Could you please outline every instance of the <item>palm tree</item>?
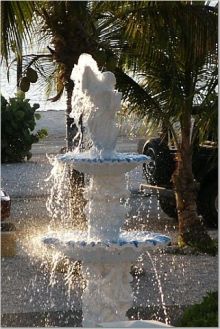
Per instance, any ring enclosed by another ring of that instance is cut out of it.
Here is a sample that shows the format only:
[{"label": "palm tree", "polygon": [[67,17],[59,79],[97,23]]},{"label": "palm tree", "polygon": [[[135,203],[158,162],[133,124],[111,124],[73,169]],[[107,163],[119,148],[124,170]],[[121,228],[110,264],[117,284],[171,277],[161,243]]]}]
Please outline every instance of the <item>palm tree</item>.
[{"label": "palm tree", "polygon": [[69,114],[72,110],[71,105],[71,101],[74,85],[74,84],[70,77],[74,64],[76,64],[81,53],[94,53],[95,49],[95,44],[93,40],[95,40],[93,20],[89,10],[87,1],[58,1],[54,2],[42,2],[38,5],[37,12],[38,16],[42,18],[42,29],[45,34],[50,36],[52,47],[48,47],[52,55],[54,61],[58,67],[58,74],[57,78],[59,82],[57,95],[51,101],[56,101],[65,89],[67,97],[66,118],[67,149],[72,151],[73,145],[73,133],[71,128],[73,125],[73,120],[69,118]]},{"label": "palm tree", "polygon": [[[54,101],[58,100],[65,89],[66,93],[66,142],[67,140],[66,150],[70,151],[75,147],[76,125],[73,118],[68,117],[70,113],[73,109],[71,103],[74,86],[73,82],[70,78],[71,73],[74,66],[78,61],[79,56],[83,53],[89,53],[104,67],[110,66],[109,58],[113,58],[115,67],[116,61],[115,56],[113,52],[109,51],[108,46],[104,41],[100,42],[99,34],[103,29],[102,23],[97,23],[97,19],[96,12],[88,1],[51,1],[47,2],[35,2],[35,12],[38,18],[40,27],[44,35],[48,37],[52,46],[47,46],[50,52],[54,63],[56,67],[57,95],[50,100]],[[85,202],[83,197],[81,188],[84,184],[84,178],[82,174],[69,167],[69,174],[71,194],[73,198],[72,210],[75,214],[75,209],[81,202],[82,206]],[[39,58],[38,56],[30,57],[30,64],[35,63]],[[77,204],[73,201],[77,199]]]},{"label": "palm tree", "polygon": [[[51,53],[51,56],[58,68],[56,78],[58,82],[58,93],[51,101],[57,101],[65,88],[67,96],[67,102],[66,115],[67,149],[72,150],[73,146],[74,130],[74,120],[69,118],[69,114],[72,110],[71,105],[71,101],[74,84],[70,77],[73,66],[77,63],[79,55],[84,52],[91,52],[94,48],[91,37],[93,33],[93,29],[92,22],[89,11],[87,7],[87,2],[80,1],[72,2],[67,1],[47,2],[31,2],[31,6],[27,6],[29,2],[3,2],[2,13],[2,36],[5,41],[2,45],[3,55],[8,63],[8,55],[11,50],[12,44],[21,59],[22,53],[20,46],[22,38],[27,35],[30,30],[28,24],[32,24],[31,17],[37,17],[38,23],[45,36],[49,36],[54,49],[48,47]],[[81,174],[69,168],[69,178],[71,182],[71,196],[78,199],[78,203],[82,202],[84,204],[81,188],[83,184],[83,178]],[[30,60],[29,66],[39,60],[39,56],[32,56]],[[75,213],[75,204],[72,210]]]},{"label": "palm tree", "polygon": [[[179,240],[181,244],[188,244],[204,248],[208,246],[212,249],[213,244],[205,228],[201,223],[197,213],[196,202],[196,188],[192,171],[192,162],[193,144],[199,133],[203,130],[203,138],[207,135],[211,123],[213,124],[217,111],[213,101],[209,99],[215,94],[215,89],[217,82],[217,65],[218,17],[216,8],[208,6],[202,1],[189,2],[181,1],[172,1],[168,2],[158,1],[126,1],[124,2],[98,3],[99,8],[107,12],[106,20],[115,20],[114,29],[110,28],[104,37],[114,42],[114,48],[120,58],[121,67],[131,76],[127,80],[127,91],[124,95],[130,99],[131,105],[130,109],[138,112],[142,118],[146,116],[154,121],[157,125],[161,123],[171,130],[177,147],[177,166],[172,178],[175,190],[179,224]],[[199,99],[200,101],[200,112],[196,117],[196,128],[191,139],[191,119],[195,103]],[[179,140],[173,128],[173,123],[180,121],[181,135]],[[209,126],[205,119],[209,116]]]},{"label": "palm tree", "polygon": [[1,48],[2,60],[4,59],[8,67],[10,57],[12,52],[14,53],[16,58],[17,64],[17,87],[19,87],[19,82],[21,78],[22,74],[22,40],[30,41],[31,29],[31,23],[33,19],[33,15],[35,7],[34,2],[28,1],[1,1]]},{"label": "palm tree", "polygon": [[[115,68],[117,62],[117,58],[113,52],[109,49],[108,44],[105,40],[101,40],[100,35],[106,27],[102,22],[102,14],[97,14],[94,6],[88,1],[60,1],[52,2],[34,1],[30,2],[24,1],[2,1],[1,19],[2,25],[1,35],[3,41],[1,44],[2,56],[8,65],[9,56],[13,49],[18,55],[19,61],[23,59],[23,74],[32,64],[44,78],[53,77],[56,82],[57,92],[56,96],[51,98],[51,101],[55,101],[60,98],[64,90],[66,91],[67,99],[66,115],[67,127],[66,131],[67,149],[71,151],[73,147],[74,131],[73,119],[68,118],[71,111],[71,99],[74,86],[73,82],[70,77],[74,64],[76,64],[81,53],[88,53],[92,54],[103,68]],[[49,54],[37,54],[22,56],[22,41],[30,42],[30,35],[33,30],[33,24],[36,32],[36,24],[42,36],[43,43],[49,42],[52,46],[48,46]],[[48,69],[48,60],[49,60],[55,69]],[[47,65],[46,71],[40,68]]]}]

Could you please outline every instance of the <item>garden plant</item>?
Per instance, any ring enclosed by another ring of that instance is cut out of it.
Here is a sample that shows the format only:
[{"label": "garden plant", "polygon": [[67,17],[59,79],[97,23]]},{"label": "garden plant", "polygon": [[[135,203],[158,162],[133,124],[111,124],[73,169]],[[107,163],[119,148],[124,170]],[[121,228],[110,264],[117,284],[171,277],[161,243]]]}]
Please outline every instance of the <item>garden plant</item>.
[{"label": "garden plant", "polygon": [[39,104],[30,105],[29,100],[24,98],[24,94],[20,91],[14,98],[10,98],[8,102],[2,95],[1,98],[1,116],[2,124],[1,147],[1,158],[3,163],[21,162],[25,160],[29,160],[32,156],[31,149],[33,143],[37,143],[40,139],[47,136],[47,129],[41,129],[35,133],[33,132],[35,128],[36,124],[36,120],[40,120],[40,114],[34,112],[39,108]]}]

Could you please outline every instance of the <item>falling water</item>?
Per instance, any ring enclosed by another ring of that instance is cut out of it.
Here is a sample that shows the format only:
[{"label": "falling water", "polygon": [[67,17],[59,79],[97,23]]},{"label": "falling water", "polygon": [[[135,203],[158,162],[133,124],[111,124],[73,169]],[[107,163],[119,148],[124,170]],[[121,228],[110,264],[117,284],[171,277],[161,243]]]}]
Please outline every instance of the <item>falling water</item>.
[{"label": "falling water", "polygon": [[58,281],[58,274],[62,274],[64,283],[67,288],[67,296],[70,303],[71,300],[71,293],[74,289],[76,292],[79,288],[84,289],[85,287],[85,281],[82,276],[81,271],[81,263],[78,261],[72,261],[58,252],[53,254],[53,258],[51,262],[50,276],[49,285],[52,287],[56,286],[56,285]]},{"label": "falling water", "polygon": [[155,274],[155,277],[157,281],[160,297],[161,301],[161,305],[164,313],[165,319],[165,323],[168,324],[170,323],[166,305],[164,300],[164,296],[163,289],[160,277],[157,270],[156,266],[151,255],[147,250],[146,253],[147,254],[149,258],[153,269]]},{"label": "falling water", "polygon": [[60,227],[68,229],[72,229],[77,228],[81,230],[85,230],[87,225],[83,209],[86,202],[83,197],[84,183],[82,175],[74,170],[67,164],[63,164],[59,162],[56,158],[50,158],[49,160],[53,166],[50,176],[47,180],[52,180],[52,185],[50,193],[46,203],[46,207],[51,218],[50,229],[54,229],[56,230]]}]

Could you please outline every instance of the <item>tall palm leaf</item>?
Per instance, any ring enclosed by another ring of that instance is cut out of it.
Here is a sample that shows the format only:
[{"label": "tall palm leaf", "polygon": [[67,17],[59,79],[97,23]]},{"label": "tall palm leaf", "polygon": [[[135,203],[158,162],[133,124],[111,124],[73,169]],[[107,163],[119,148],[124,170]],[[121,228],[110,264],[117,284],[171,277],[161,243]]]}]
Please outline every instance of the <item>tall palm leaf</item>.
[{"label": "tall palm leaf", "polygon": [[22,57],[22,49],[21,44],[23,39],[30,41],[31,21],[32,23],[35,6],[35,2],[29,1],[1,1],[1,56],[6,60],[7,65],[11,51],[15,51],[18,57]]}]

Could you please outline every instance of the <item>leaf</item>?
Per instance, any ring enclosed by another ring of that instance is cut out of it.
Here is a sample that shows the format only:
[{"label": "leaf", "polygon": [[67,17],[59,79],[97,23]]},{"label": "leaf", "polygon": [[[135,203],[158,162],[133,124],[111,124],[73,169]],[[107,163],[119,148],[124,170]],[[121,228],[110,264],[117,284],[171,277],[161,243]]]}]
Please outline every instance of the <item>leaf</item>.
[{"label": "leaf", "polygon": [[41,116],[39,113],[35,113],[35,119],[38,120],[42,117]]},{"label": "leaf", "polygon": [[42,139],[48,136],[48,132],[47,129],[43,128],[42,129],[37,131],[37,137],[40,139]]},{"label": "leaf", "polygon": [[38,103],[34,103],[32,109],[33,107],[34,111],[38,109],[40,106]]},{"label": "leaf", "polygon": [[30,152],[28,152],[27,156],[27,160],[30,160],[32,156],[32,153]]},{"label": "leaf", "polygon": [[15,118],[19,120],[23,119],[25,115],[23,111],[18,110],[15,115],[17,117]]}]

